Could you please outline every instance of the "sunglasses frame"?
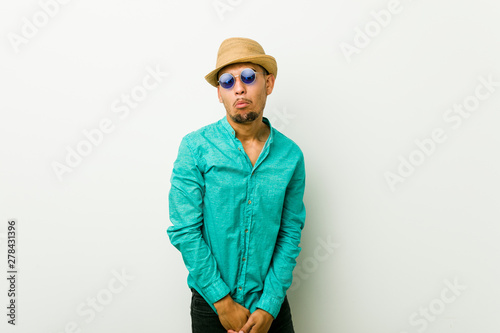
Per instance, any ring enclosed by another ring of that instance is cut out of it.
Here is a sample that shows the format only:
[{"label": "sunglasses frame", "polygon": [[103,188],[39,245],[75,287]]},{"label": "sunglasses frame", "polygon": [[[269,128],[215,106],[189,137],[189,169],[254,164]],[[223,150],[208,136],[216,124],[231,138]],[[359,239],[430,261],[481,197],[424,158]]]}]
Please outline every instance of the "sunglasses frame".
[{"label": "sunglasses frame", "polygon": [[[230,73],[223,73],[220,77],[218,81],[219,84],[223,89],[230,90],[233,88],[236,82],[236,78],[241,76],[242,72],[246,70],[250,70],[255,74],[267,74],[263,72],[257,72],[251,68],[243,68],[238,76],[237,74],[236,76]],[[226,74],[231,76],[234,80],[233,85],[227,88],[221,85],[220,78],[222,78]],[[246,85],[250,85],[254,84],[256,80],[256,75],[255,78],[251,83],[245,83],[240,77],[241,82],[245,84]]]}]

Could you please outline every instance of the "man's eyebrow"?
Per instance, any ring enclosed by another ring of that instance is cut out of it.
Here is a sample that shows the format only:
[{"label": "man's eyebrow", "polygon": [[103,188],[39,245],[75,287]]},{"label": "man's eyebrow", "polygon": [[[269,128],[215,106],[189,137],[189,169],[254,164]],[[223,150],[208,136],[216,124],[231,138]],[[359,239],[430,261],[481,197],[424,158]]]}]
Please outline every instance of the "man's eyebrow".
[{"label": "man's eyebrow", "polygon": [[[248,68],[252,69],[256,72],[260,71],[259,70],[257,66],[252,64],[253,65],[247,65],[249,66],[245,68]],[[219,78],[220,76],[221,75],[225,73],[229,73],[230,72],[226,69],[224,70],[220,70],[217,75]],[[265,72],[265,69],[262,70]]]}]

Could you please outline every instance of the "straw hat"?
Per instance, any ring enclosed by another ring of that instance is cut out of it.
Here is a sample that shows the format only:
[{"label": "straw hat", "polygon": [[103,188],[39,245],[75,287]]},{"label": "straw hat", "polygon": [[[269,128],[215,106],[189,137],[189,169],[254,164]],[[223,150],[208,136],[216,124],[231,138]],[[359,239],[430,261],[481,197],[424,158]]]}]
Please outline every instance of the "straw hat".
[{"label": "straw hat", "polygon": [[222,42],[218,51],[216,65],[216,69],[215,69],[205,76],[206,81],[217,88],[218,82],[217,76],[219,71],[224,67],[231,64],[246,62],[250,62],[264,67],[270,74],[274,74],[275,78],[277,75],[277,64],[275,58],[269,55],[266,55],[261,45],[252,39],[236,37],[227,39]]}]

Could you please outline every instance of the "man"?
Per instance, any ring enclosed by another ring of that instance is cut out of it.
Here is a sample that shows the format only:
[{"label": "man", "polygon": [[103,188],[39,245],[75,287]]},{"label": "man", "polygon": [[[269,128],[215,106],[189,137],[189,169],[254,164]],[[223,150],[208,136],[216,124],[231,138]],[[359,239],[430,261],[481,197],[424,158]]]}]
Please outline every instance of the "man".
[{"label": "man", "polygon": [[204,78],[217,89],[219,101],[224,104],[226,115],[218,121],[186,135],[181,141],[177,158],[174,164],[169,195],[169,208],[172,225],[166,230],[171,242],[181,253],[189,273],[187,281],[192,291],[191,314],[193,333],[249,333],[294,332],[290,309],[286,293],[292,282],[292,272],[301,249],[299,244],[306,217],[303,199],[305,184],[305,168],[303,153],[296,144],[273,127],[263,113],[267,97],[272,92],[277,74],[276,60],[265,53],[260,44],[248,38],[230,38],[222,42],[218,52],[216,68]]}]

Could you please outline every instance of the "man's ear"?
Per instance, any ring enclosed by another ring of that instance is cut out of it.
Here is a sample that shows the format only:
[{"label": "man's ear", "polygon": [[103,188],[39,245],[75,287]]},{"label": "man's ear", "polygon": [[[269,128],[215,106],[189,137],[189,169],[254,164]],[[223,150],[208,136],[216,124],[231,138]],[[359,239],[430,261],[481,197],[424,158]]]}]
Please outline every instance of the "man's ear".
[{"label": "man's ear", "polygon": [[220,91],[220,85],[217,86],[217,91],[219,102],[222,103],[222,97]]},{"label": "man's ear", "polygon": [[266,75],[266,89],[267,95],[270,95],[272,93],[274,86],[275,80],[275,76],[272,74],[268,74],[270,75]]}]

